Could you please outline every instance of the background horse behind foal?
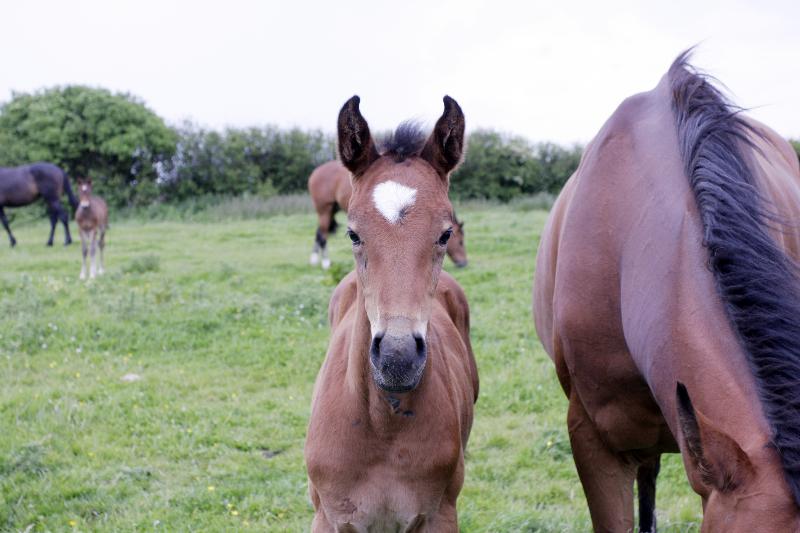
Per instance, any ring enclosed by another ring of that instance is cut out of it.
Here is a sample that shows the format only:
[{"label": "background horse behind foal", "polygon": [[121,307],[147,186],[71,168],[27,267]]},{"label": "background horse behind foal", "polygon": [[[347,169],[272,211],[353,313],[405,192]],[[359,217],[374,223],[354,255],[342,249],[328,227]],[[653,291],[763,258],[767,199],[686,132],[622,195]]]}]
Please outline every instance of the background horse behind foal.
[{"label": "background horse behind foal", "polygon": [[704,76],[697,73],[681,55],[654,90],[625,99],[587,148],[579,167],[557,199],[542,235],[535,274],[534,309],[537,334],[553,360],[560,383],[569,399],[567,422],[575,462],[596,531],[623,533],[633,530],[633,483],[639,483],[639,531],[655,531],[655,485],[661,453],[680,451],[691,486],[703,498],[703,532],[800,531],[800,281],[796,264],[800,256],[800,170],[795,152],[774,131],[739,114]]},{"label": "background horse behind foal", "polygon": [[[340,210],[347,212],[352,190],[350,172],[337,159],[322,164],[313,171],[308,180],[308,189],[318,215],[318,226],[310,259],[310,264],[315,265],[321,262],[323,270],[330,267],[327,244],[329,236],[335,232],[338,226],[334,215]],[[465,267],[468,263],[464,240],[464,222],[457,219],[454,212],[455,223],[453,227],[453,237],[448,241],[447,253],[458,267]]]},{"label": "background horse behind foal", "polygon": [[50,219],[51,227],[47,245],[52,246],[56,224],[60,220],[63,225],[65,233],[65,246],[72,242],[69,229],[68,215],[60,200],[62,193],[66,191],[70,204],[74,210],[78,205],[70,185],[69,179],[63,171],[55,165],[48,163],[35,163],[30,165],[0,168],[0,220],[8,234],[11,246],[15,246],[16,240],[11,232],[8,220],[4,211],[4,207],[19,207],[33,203],[39,198],[44,199]]},{"label": "background horse behind foal", "polygon": [[[90,253],[90,259],[89,278],[95,278],[99,274],[104,274],[104,256],[105,236],[108,226],[108,211],[106,203],[102,198],[92,195],[92,182],[90,178],[85,180],[79,180],[79,191],[80,201],[75,218],[80,230],[82,250],[82,266],[79,279],[85,279],[87,267],[86,262],[88,253]],[[99,268],[96,256],[96,251],[99,246]]]}]

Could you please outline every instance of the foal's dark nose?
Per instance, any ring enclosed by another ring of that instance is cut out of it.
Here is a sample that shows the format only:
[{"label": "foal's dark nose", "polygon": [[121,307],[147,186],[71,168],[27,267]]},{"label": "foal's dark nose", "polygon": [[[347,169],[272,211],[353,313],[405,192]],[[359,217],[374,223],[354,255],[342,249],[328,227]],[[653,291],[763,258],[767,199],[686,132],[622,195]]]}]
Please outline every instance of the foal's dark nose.
[{"label": "foal's dark nose", "polygon": [[373,339],[370,351],[370,359],[373,370],[373,376],[378,386],[386,391],[395,392],[407,392],[413,390],[418,385],[426,363],[427,355],[425,339],[418,335],[409,333],[400,335],[394,334],[377,334]]}]

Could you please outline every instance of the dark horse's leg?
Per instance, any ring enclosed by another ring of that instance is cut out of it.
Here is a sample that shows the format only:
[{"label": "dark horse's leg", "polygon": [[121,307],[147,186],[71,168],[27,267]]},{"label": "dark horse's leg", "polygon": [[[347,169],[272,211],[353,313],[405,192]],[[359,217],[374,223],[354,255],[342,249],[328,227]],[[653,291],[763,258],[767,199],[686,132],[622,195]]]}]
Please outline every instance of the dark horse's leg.
[{"label": "dark horse's leg", "polygon": [[48,210],[48,215],[50,220],[51,226],[49,237],[47,242],[47,246],[52,246],[53,242],[54,234],[58,218],[58,213],[52,209],[52,205]]},{"label": "dark horse's leg", "polygon": [[652,459],[644,462],[638,468],[637,479],[639,506],[639,533],[656,533],[656,517],[655,513],[656,491],[656,481],[660,468],[660,456],[656,456]]},{"label": "dark horse's leg", "polygon": [[47,244],[48,246],[52,246],[53,242],[55,229],[59,220],[61,221],[64,226],[65,232],[65,245],[69,245],[72,241],[69,229],[68,220],[68,216],[66,211],[59,200],[54,200],[48,205],[48,209],[51,225],[51,229]]},{"label": "dark horse's leg", "polygon": [[10,229],[9,223],[2,207],[0,207],[0,220],[8,234],[10,240],[10,244],[12,247],[16,245],[16,240],[13,235]]},{"label": "dark horse's leg", "polygon": [[72,241],[69,228],[69,219],[67,211],[63,206],[64,205],[59,204],[59,218],[63,225],[65,233],[65,245],[69,245]]}]

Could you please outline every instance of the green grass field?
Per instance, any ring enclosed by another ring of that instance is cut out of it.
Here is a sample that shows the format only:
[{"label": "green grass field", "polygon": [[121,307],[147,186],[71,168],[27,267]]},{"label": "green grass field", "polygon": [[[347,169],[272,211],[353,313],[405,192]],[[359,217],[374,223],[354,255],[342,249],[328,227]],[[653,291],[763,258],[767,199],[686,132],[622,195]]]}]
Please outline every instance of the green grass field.
[{"label": "green grass field", "polygon": [[[211,223],[114,221],[108,236],[106,277],[90,282],[79,282],[80,246],[45,248],[48,224],[43,220],[14,227],[19,244],[14,250],[0,243],[0,530],[5,531],[308,531],[311,515],[302,452],[313,382],[327,347],[326,305],[337,276],[349,269],[352,261],[346,238],[341,233],[332,239],[333,274],[306,265],[316,219],[309,212],[260,219]],[[466,482],[458,504],[462,532],[589,532],[588,513],[571,457],[565,426],[566,402],[548,358],[536,339],[531,316],[531,288],[537,243],[546,212],[474,204],[460,207],[459,215],[465,219],[470,266],[462,271],[446,265],[467,291],[472,313],[472,339],[482,383],[467,458]],[[690,491],[678,455],[665,458],[658,487],[659,531],[698,531],[700,500]],[[142,377],[137,381],[122,381],[128,373]]]}]

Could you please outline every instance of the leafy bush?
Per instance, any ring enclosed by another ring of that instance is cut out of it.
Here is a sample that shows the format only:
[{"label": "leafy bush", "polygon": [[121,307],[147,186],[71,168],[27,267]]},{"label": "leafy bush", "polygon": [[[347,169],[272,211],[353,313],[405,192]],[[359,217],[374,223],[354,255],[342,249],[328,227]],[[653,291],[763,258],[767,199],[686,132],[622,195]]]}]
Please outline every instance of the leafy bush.
[{"label": "leafy bush", "polygon": [[451,193],[454,197],[463,199],[476,198],[488,198],[508,201],[519,195],[529,195],[541,192],[557,193],[577,167],[581,156],[581,148],[577,146],[567,149],[551,143],[534,144],[523,137],[505,134],[489,130],[478,130],[469,135],[465,161],[452,177]]},{"label": "leafy bush", "polygon": [[16,92],[10,101],[0,107],[0,165],[10,166],[39,161],[50,161],[60,166],[71,176],[92,176],[97,192],[113,205],[147,204],[158,195],[157,179],[159,167],[173,155],[177,138],[175,132],[164,124],[163,120],[133,96],[126,94],[112,94],[109,90],[79,86],[66,86],[53,88],[30,94]]},{"label": "leafy bush", "polygon": [[305,191],[308,176],[315,167],[335,157],[335,145],[333,138],[318,131],[305,131],[294,129],[286,131],[270,126],[262,128],[228,129],[223,132],[202,129],[188,122],[178,130],[179,140],[176,153],[164,170],[161,177],[162,192],[168,201],[182,200],[200,195],[216,195],[233,196],[249,193],[266,198],[274,194]]}]

